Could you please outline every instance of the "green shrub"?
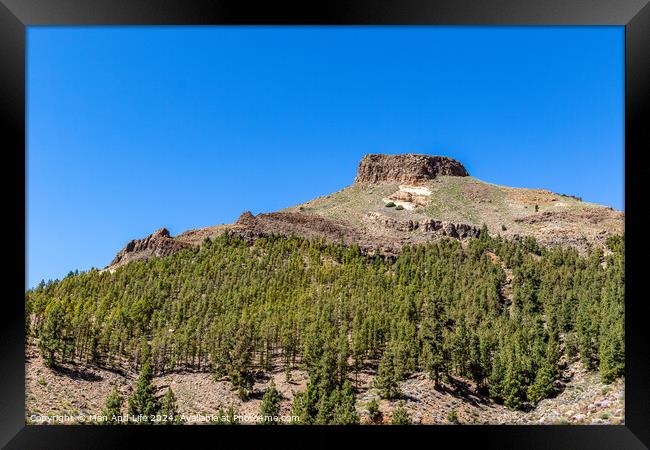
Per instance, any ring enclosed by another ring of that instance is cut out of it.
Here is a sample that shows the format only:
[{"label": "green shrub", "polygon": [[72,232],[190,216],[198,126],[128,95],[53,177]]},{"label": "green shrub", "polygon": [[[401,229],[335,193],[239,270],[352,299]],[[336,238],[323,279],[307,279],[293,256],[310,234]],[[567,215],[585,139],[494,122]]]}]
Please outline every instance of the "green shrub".
[{"label": "green shrub", "polygon": [[411,425],[411,420],[403,402],[399,402],[398,406],[393,412],[391,424],[395,425]]},{"label": "green shrub", "polygon": [[397,205],[395,209],[398,210],[404,210],[404,207],[401,205]]},{"label": "green shrub", "polygon": [[274,418],[280,415],[280,406],[282,398],[281,394],[277,389],[272,379],[270,386],[264,393],[260,410],[260,415],[264,417],[264,424],[277,424]]},{"label": "green shrub", "polygon": [[377,400],[373,399],[368,405],[369,418],[372,424],[381,424],[383,421],[383,415],[379,408]]},{"label": "green shrub", "polygon": [[385,204],[385,207],[394,207],[396,206],[394,202],[389,202]]}]

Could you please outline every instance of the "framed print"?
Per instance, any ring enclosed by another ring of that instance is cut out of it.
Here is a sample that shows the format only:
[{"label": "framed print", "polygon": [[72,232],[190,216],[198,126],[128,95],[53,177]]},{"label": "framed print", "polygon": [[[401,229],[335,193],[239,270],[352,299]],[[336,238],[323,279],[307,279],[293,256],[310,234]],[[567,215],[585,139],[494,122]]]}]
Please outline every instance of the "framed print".
[{"label": "framed print", "polygon": [[643,181],[648,167],[641,161],[647,142],[649,8],[646,1],[332,2],[313,5],[250,5],[227,1],[147,2],[1,0],[0,26],[3,69],[0,84],[6,134],[8,213],[6,241],[18,244],[9,265],[21,269],[21,294],[6,296],[2,337],[2,444],[10,448],[61,448],[182,443],[196,436],[219,443],[223,437],[311,445],[320,433],[340,441],[358,433],[370,446],[389,438],[452,439],[462,445],[502,448],[646,448],[650,440],[643,279],[645,255]]}]

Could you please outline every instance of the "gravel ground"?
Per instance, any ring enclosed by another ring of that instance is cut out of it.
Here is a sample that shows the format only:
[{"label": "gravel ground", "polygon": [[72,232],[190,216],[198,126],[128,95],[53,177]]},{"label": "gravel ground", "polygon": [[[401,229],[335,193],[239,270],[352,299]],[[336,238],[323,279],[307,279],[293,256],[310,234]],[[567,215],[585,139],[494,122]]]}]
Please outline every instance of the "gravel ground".
[{"label": "gravel ground", "polygon": [[[373,387],[375,369],[371,367],[351,378],[357,390],[357,408],[363,423],[368,420],[367,403],[377,398],[386,423],[390,421],[392,412],[399,402],[403,402],[414,423],[429,424],[449,424],[450,412],[455,411],[460,424],[624,424],[624,380],[620,379],[609,385],[601,383],[597,374],[586,372],[578,362],[572,362],[563,373],[564,382],[558,382],[558,393],[556,397],[544,400],[528,412],[512,411],[476,392],[473,384],[466,380],[456,379],[435,389],[432,381],[423,373],[416,373],[400,384],[402,395],[400,399],[390,401],[380,399],[378,390]],[[81,365],[54,370],[46,368],[33,347],[27,351],[26,366],[26,422],[39,424],[43,416],[69,415],[52,422],[77,423],[81,417],[100,413],[112,388],[116,386],[125,399],[130,394],[138,375],[127,371],[114,371]],[[179,373],[165,374],[154,379],[158,395],[163,396],[168,386],[176,394],[179,413],[188,416],[216,414],[221,407],[233,407],[252,424],[259,412],[262,396],[272,379],[282,395],[281,415],[289,415],[294,393],[304,390],[307,383],[307,373],[299,370],[292,371],[291,380],[287,382],[285,372],[278,367],[269,374],[257,376],[252,398],[242,403],[226,379],[218,380],[208,373]],[[192,417],[188,422],[198,423],[205,418]],[[126,403],[122,411],[126,414]]]}]

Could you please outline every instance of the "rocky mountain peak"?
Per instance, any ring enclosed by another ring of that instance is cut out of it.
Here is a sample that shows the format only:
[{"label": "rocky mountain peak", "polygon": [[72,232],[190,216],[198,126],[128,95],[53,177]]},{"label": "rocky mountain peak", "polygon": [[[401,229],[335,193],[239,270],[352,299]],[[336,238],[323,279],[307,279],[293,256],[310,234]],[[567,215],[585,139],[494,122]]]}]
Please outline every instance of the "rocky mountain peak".
[{"label": "rocky mountain peak", "polygon": [[461,163],[449,157],[418,154],[400,154],[396,155],[378,154],[368,154],[361,159],[358,168],[355,183],[375,183],[390,182],[414,184],[425,182],[433,179],[440,175],[458,176],[462,177],[470,175]]},{"label": "rocky mountain peak", "polygon": [[243,212],[235,223],[238,225],[247,225],[255,222],[255,217],[250,211],[247,211]]},{"label": "rocky mountain peak", "polygon": [[154,232],[151,236],[152,238],[163,237],[170,237],[170,233],[169,230],[163,227]]},{"label": "rocky mountain peak", "polygon": [[186,248],[192,247],[191,245],[177,240],[171,237],[168,229],[161,228],[150,235],[142,239],[136,239],[131,241],[121,250],[117,254],[109,266],[113,268],[133,260],[142,259],[153,256],[159,257],[166,256]]}]

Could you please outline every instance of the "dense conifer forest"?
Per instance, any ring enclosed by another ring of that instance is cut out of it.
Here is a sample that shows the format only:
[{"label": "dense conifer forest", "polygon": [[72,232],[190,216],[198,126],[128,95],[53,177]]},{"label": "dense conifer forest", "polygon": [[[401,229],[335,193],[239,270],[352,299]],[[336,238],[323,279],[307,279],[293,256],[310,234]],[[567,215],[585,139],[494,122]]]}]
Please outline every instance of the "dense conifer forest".
[{"label": "dense conifer forest", "polygon": [[[624,375],[624,237],[609,237],[606,250],[595,248],[583,257],[571,248],[541,248],[532,237],[514,241],[489,236],[485,228],[465,245],[454,238],[406,248],[394,259],[365,256],[358,247],[328,244],[299,238],[270,236],[249,244],[237,235],[226,233],[195,248],[166,257],[132,262],[114,272],[94,270],[70,274],[61,281],[43,283],[26,293],[26,331],[50,367],[65,362],[84,362],[112,368],[125,364],[141,372],[144,364],[148,376],[182,370],[209,372],[228,378],[243,400],[250,396],[256,374],[269,370],[272,364],[281,364],[289,373],[291,368],[302,367],[310,374],[306,391],[296,396],[292,409],[302,423],[359,423],[355,408],[355,375],[366,366],[377,367],[375,382],[384,398],[399,398],[399,382],[415,372],[425,372],[438,384],[455,375],[474,380],[482,391],[513,409],[552,395],[564,356],[579,355],[586,367],[599,373],[605,383]],[[264,407],[273,412],[277,401],[270,393]]]}]

